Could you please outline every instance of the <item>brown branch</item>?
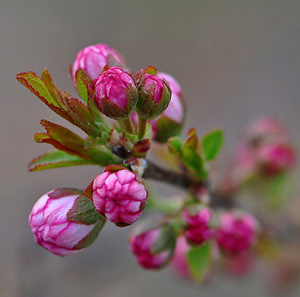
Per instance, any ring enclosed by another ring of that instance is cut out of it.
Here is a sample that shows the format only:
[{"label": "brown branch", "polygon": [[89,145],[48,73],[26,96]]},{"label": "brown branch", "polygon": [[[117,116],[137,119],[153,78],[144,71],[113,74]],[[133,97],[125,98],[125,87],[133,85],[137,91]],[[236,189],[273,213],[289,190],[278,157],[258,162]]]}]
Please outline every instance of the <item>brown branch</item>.
[{"label": "brown branch", "polygon": [[205,187],[211,196],[211,200],[210,205],[217,208],[220,207],[228,209],[238,207],[234,197],[221,195],[213,190],[211,185],[208,180],[198,181],[192,179],[186,174],[179,173],[166,169],[162,168],[155,164],[147,160],[147,164],[144,173],[143,177],[147,179],[153,179],[157,181],[164,182],[181,188],[187,190],[194,188],[201,187]]},{"label": "brown branch", "polygon": [[207,187],[207,182],[205,181],[195,181],[188,176],[189,175],[179,173],[166,169],[160,167],[149,161],[147,161],[147,163],[143,176],[145,178],[152,179],[163,182],[168,183],[174,186],[180,187],[184,189],[189,189],[194,186],[203,186]]}]

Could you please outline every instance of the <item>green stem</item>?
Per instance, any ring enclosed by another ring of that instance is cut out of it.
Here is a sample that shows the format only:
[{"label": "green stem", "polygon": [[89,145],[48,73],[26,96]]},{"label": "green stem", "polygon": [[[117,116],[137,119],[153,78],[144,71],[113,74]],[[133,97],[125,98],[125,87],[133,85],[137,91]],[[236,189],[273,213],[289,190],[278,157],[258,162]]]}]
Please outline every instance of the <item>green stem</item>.
[{"label": "green stem", "polygon": [[135,132],[133,128],[132,123],[130,119],[131,118],[127,118],[122,120],[121,119],[121,123],[126,131],[131,134],[135,134]]},{"label": "green stem", "polygon": [[142,139],[144,137],[146,129],[147,121],[146,119],[141,119],[139,116],[139,122],[138,135],[139,139]]}]

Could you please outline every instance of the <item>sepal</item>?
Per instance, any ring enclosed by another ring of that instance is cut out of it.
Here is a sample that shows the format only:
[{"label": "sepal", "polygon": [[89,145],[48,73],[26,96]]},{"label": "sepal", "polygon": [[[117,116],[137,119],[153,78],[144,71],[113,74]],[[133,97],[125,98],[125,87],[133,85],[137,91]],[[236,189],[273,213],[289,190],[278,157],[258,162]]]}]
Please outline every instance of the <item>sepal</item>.
[{"label": "sepal", "polygon": [[72,221],[73,222],[87,225],[91,225],[96,223],[97,221],[101,221],[103,226],[105,224],[106,218],[100,215],[96,212],[95,207],[92,201],[87,197],[83,194],[81,194],[74,202],[72,208],[68,211],[67,216],[68,221]]}]

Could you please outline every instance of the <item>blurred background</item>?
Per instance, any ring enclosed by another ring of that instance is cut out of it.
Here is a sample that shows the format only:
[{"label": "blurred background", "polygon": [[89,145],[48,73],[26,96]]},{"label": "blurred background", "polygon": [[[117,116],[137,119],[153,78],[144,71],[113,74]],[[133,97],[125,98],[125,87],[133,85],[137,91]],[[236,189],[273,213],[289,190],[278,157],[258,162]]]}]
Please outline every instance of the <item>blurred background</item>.
[{"label": "blurred background", "polygon": [[[221,162],[227,159],[246,126],[253,120],[266,115],[274,115],[286,123],[296,146],[300,148],[300,80],[300,2],[296,0],[282,1],[273,0],[231,1],[176,1],[139,1],[93,0],[79,1],[13,0],[1,2],[0,16],[1,104],[0,130],[1,138],[0,279],[0,296],[16,297],[81,296],[215,296],[270,296],[266,288],[265,267],[258,265],[254,273],[248,277],[235,279],[218,275],[205,285],[196,285],[179,279],[167,269],[157,272],[143,271],[136,263],[127,246],[128,229],[119,229],[108,223],[95,243],[80,254],[67,258],[56,257],[35,244],[28,225],[28,216],[33,205],[40,196],[56,187],[70,187],[83,188],[101,171],[96,167],[84,167],[60,169],[31,173],[27,173],[27,164],[36,156],[50,150],[50,146],[37,144],[31,139],[34,132],[42,132],[39,122],[42,118],[59,123],[65,123],[15,80],[15,73],[32,70],[39,75],[46,65],[60,88],[76,95],[68,73],[68,66],[72,64],[77,52],[85,46],[97,43],[107,43],[120,51],[133,71],[151,65],[176,77],[183,87],[188,111],[185,130],[194,125],[200,135],[218,126],[224,128],[226,135],[226,145],[221,157]],[[300,289],[296,288],[290,296],[299,296]]]}]

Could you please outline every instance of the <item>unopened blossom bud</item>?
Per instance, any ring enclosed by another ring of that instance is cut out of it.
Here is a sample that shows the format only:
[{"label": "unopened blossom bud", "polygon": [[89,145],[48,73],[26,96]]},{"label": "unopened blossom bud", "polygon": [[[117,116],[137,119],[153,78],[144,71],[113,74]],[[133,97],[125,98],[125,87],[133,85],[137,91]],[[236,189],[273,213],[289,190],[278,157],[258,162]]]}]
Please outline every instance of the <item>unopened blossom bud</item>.
[{"label": "unopened blossom bud", "polygon": [[176,239],[176,233],[174,228],[171,223],[167,222],[159,221],[145,221],[134,230],[131,235],[129,240],[131,252],[136,256],[138,262],[143,268],[148,269],[159,269],[163,267],[168,264],[172,256],[175,247]]},{"label": "unopened blossom bud", "polygon": [[267,117],[268,118],[263,118],[256,121],[251,125],[247,132],[247,136],[250,141],[251,142],[255,144],[255,143],[263,141],[289,141],[289,136],[287,131],[284,125],[276,119],[275,118]]},{"label": "unopened blossom bud", "polygon": [[36,243],[40,245],[54,254],[60,256],[65,256],[77,253],[84,248],[90,245],[97,237],[104,224],[106,219],[97,213],[93,204],[80,190],[74,189],[63,188],[54,190],[42,196],[35,204],[29,217],[29,223],[35,239]]},{"label": "unopened blossom bud", "polygon": [[77,70],[80,69],[84,70],[89,76],[92,80],[98,77],[101,72],[106,65],[110,67],[114,66],[118,66],[125,67],[125,62],[123,58],[118,51],[111,47],[105,44],[95,44],[97,45],[92,45],[85,48],[80,51],[77,55],[72,68],[72,72],[74,81],[75,81],[75,75]]},{"label": "unopened blossom bud", "polygon": [[195,245],[199,245],[212,238],[214,232],[210,226],[210,223],[212,218],[212,214],[211,210],[207,207],[201,205],[201,204],[197,205],[193,204],[188,206],[183,209],[182,214],[183,219],[185,223],[184,235],[189,243]]},{"label": "unopened blossom bud", "polygon": [[170,137],[179,135],[182,129],[185,119],[185,107],[181,87],[177,81],[170,75],[165,73],[158,73],[157,75],[162,78],[166,80],[169,84],[171,91],[171,99],[168,106],[164,112],[157,118],[151,122],[152,127],[154,132],[154,139],[159,142],[165,143]]},{"label": "unopened blossom bud", "polygon": [[221,249],[226,252],[232,254],[236,254],[245,251],[249,250],[254,243],[256,239],[256,234],[258,226],[256,219],[250,214],[242,212],[225,212],[220,215],[219,220],[219,227],[216,232],[217,241]]},{"label": "unopened blossom bud", "polygon": [[262,169],[263,173],[269,176],[273,176],[274,175],[279,174],[288,170],[295,166],[296,162],[296,154],[293,148],[289,145],[282,144],[269,144],[263,145],[259,148],[257,153],[258,157],[258,161]]},{"label": "unopened blossom bud", "polygon": [[94,80],[93,85],[95,92],[95,100],[99,107],[102,113],[111,118],[118,120],[128,118],[133,112],[137,102],[138,97],[136,85],[134,80],[132,76],[126,69],[114,66],[110,68],[103,72]]},{"label": "unopened blossom bud", "polygon": [[106,167],[105,171],[94,179],[93,186],[93,201],[97,211],[119,227],[127,226],[135,222],[141,215],[147,203],[148,193],[141,178],[135,173],[123,167],[110,165],[111,166]]},{"label": "unopened blossom bud", "polygon": [[171,90],[169,85],[167,81],[158,76],[154,74],[145,73],[139,85],[140,92],[139,93],[139,99],[137,107],[137,111],[140,117],[144,119],[152,120],[156,118],[164,112],[168,106],[171,99]]}]

